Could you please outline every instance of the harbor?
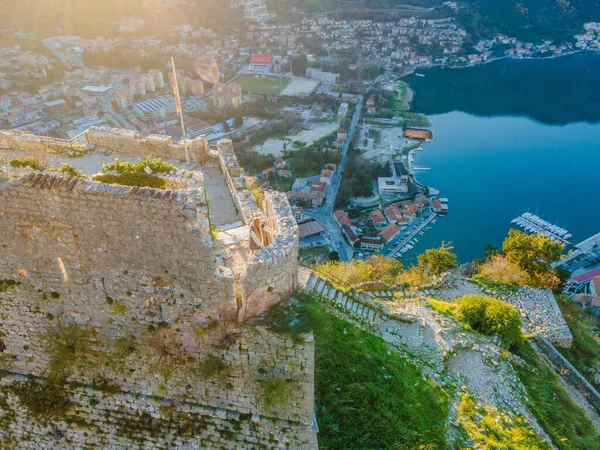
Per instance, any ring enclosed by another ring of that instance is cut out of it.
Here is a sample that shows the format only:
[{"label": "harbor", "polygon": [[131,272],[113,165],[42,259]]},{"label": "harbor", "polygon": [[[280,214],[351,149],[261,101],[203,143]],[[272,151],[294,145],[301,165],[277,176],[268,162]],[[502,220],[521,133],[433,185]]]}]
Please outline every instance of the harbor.
[{"label": "harbor", "polygon": [[401,258],[403,254],[413,249],[415,245],[419,242],[416,236],[419,235],[423,235],[426,228],[431,223],[435,223],[437,215],[436,213],[431,213],[428,217],[424,218],[421,223],[417,225],[414,229],[409,232],[407,236],[400,243],[394,247],[385,255],[389,257],[394,256]]},{"label": "harbor", "polygon": [[551,223],[535,215],[528,212],[519,216],[511,221],[512,224],[516,224],[527,232],[538,234],[549,237],[553,241],[562,243],[569,247],[573,246],[569,240],[572,236],[567,230],[557,225]]}]

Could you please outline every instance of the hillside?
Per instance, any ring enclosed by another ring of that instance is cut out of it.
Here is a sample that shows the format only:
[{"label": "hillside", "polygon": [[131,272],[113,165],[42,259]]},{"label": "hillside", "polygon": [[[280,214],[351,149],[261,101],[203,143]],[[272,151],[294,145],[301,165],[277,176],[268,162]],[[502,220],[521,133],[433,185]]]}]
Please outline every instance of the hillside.
[{"label": "hillside", "polygon": [[383,8],[392,9],[399,15],[435,16],[440,15],[456,15],[462,26],[476,38],[492,36],[498,32],[527,41],[537,41],[547,39],[558,41],[571,41],[574,34],[583,32],[582,23],[600,20],[600,3],[596,0],[467,0],[457,1],[458,9],[454,10],[442,5],[443,0],[365,0],[354,4],[333,0],[272,0],[273,7],[278,8],[280,4],[296,7],[307,12],[336,12],[343,15],[371,14],[373,19],[388,20],[390,14],[382,15],[377,11]]},{"label": "hillside", "polygon": [[461,3],[467,6],[459,10],[458,17],[468,31],[476,36],[488,37],[496,33],[502,33],[525,40],[532,41],[547,39],[562,41],[570,40],[573,35],[583,31],[582,24],[591,21],[600,20],[600,2],[592,0],[467,0]]}]

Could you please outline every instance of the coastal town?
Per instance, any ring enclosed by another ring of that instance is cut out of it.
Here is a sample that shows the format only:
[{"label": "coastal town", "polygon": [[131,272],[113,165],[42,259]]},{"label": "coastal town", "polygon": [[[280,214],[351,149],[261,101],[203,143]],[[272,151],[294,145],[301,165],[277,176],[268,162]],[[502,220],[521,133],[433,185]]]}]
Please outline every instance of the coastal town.
[{"label": "coastal town", "polygon": [[[284,23],[262,0],[234,2],[222,6],[244,17],[243,23],[224,33],[216,29],[183,24],[172,26],[167,37],[152,34],[141,17],[113,22],[110,37],[85,38],[65,34],[41,39],[14,29],[2,30],[0,102],[0,121],[6,129],[46,136],[49,141],[72,147],[72,155],[89,127],[113,127],[136,131],[142,136],[162,135],[176,143],[205,135],[210,143],[229,137],[247,175],[256,177],[259,188],[286,192],[300,227],[301,246],[308,255],[348,260],[378,253],[401,259],[441,217],[449,212],[449,201],[433,188],[420,185],[415,174],[424,169],[414,166],[415,153],[435,137],[426,116],[410,111],[414,93],[400,77],[431,66],[463,67],[481,64],[500,58],[534,58],[558,56],[582,50],[600,50],[600,23],[589,22],[573,42],[525,42],[507,35],[473,41],[452,15],[459,8],[455,2],[445,2],[440,8],[443,17],[426,19],[415,16],[387,22],[335,19],[323,14]],[[183,124],[179,120],[177,101],[172,92],[176,78]]]},{"label": "coastal town", "polygon": [[[23,0],[6,13],[0,36],[0,449],[132,449],[447,449],[600,450],[600,235],[593,206],[598,192],[590,174],[600,125],[594,75],[600,64],[600,5],[550,0],[104,0]],[[565,149],[579,165],[566,168]]]}]

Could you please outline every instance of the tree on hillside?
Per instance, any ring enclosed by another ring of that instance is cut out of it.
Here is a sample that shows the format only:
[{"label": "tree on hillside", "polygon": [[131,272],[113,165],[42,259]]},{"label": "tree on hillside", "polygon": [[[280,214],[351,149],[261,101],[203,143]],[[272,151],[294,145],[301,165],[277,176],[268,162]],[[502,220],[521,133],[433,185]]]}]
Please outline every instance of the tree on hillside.
[{"label": "tree on hillside", "polygon": [[[541,281],[548,276],[553,274],[552,268],[552,264],[560,260],[564,248],[563,244],[554,242],[548,237],[540,235],[529,235],[517,230],[511,229],[507,237],[503,243],[502,249],[508,261],[524,270],[534,280]],[[554,274],[558,278],[558,275]]]},{"label": "tree on hillside", "polygon": [[422,269],[428,274],[438,276],[450,269],[457,267],[457,258],[455,254],[450,251],[454,248],[443,243],[441,247],[437,249],[428,249],[422,254],[418,256],[418,262]]},{"label": "tree on hillside", "polygon": [[292,60],[292,71],[294,75],[299,76],[304,76],[308,67],[308,59],[306,55],[302,54]]}]

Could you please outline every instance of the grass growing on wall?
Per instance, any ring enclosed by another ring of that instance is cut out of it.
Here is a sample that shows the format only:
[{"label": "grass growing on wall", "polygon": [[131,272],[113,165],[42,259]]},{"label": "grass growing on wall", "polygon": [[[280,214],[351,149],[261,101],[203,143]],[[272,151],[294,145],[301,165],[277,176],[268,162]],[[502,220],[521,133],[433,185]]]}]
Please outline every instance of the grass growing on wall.
[{"label": "grass growing on wall", "polygon": [[526,387],[530,403],[530,409],[539,423],[550,437],[558,449],[596,450],[600,449],[600,436],[595,431],[594,427],[585,415],[582,409],[575,405],[563,388],[554,372],[540,360],[531,345],[525,343],[517,353],[525,361],[526,365],[513,364],[515,369],[522,383]]},{"label": "grass growing on wall", "polygon": [[571,347],[567,349],[563,348],[557,348],[579,371],[593,385],[599,390],[600,384],[594,382],[594,372],[589,370],[600,366],[600,328],[597,324],[594,315],[588,311],[583,311],[578,308],[576,304],[563,297],[558,297],[557,301],[563,315],[571,331],[573,338],[573,342]]},{"label": "grass growing on wall", "polygon": [[445,429],[448,407],[446,393],[428,381],[424,381],[419,370],[389,348],[384,341],[359,329],[327,312],[307,296],[299,296],[303,313],[295,323],[300,323],[295,328],[296,332],[312,330],[315,336],[315,392],[317,407],[317,420],[319,427],[319,448],[323,450],[332,449],[446,449]]},{"label": "grass growing on wall", "polygon": [[165,189],[166,185],[166,180],[157,176],[144,173],[125,173],[121,175],[102,174],[94,176],[92,180],[108,184],[117,184],[127,186],[147,187],[159,189]]}]

